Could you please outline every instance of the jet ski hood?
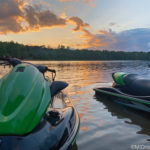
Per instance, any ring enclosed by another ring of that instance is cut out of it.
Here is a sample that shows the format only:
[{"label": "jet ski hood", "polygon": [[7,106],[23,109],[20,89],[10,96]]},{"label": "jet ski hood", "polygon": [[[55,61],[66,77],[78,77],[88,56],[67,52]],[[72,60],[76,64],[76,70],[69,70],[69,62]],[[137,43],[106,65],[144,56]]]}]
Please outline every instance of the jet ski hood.
[{"label": "jet ski hood", "polygon": [[0,80],[0,135],[22,135],[27,134],[33,130],[40,121],[47,109],[51,99],[50,94],[49,81],[45,80],[42,74],[43,73],[40,73],[38,69],[32,65],[26,64],[20,64],[15,67],[6,75]]}]

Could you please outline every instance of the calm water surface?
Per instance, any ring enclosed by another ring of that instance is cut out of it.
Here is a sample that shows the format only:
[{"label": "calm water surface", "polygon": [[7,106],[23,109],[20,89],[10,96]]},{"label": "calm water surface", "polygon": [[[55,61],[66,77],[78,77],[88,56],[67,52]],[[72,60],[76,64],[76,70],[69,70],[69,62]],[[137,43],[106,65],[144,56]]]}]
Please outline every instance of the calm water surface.
[{"label": "calm water surface", "polygon": [[[148,68],[148,64],[150,64],[150,62],[146,61],[81,61],[56,61],[48,61],[44,62],[40,61],[41,62],[33,62],[35,63],[48,65],[51,69],[56,69],[57,73],[56,80],[60,80],[68,82],[70,86],[65,90],[70,96],[80,115],[81,121],[81,126],[78,138],[77,139],[76,146],[73,148],[76,150],[131,150],[131,145],[135,144],[144,145],[150,145],[150,118],[149,114],[146,114],[129,109],[107,100],[95,98],[93,88],[97,87],[108,86],[112,85],[112,80],[111,73],[118,71],[121,71],[131,73],[137,73],[146,76],[150,77],[150,68]],[[6,73],[5,70],[1,69],[0,77]]]}]

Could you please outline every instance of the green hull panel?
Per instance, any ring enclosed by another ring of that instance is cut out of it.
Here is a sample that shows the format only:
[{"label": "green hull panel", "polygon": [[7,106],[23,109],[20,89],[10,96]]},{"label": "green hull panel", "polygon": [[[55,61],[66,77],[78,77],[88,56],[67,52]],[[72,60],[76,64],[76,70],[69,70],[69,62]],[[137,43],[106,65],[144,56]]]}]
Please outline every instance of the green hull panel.
[{"label": "green hull panel", "polygon": [[44,79],[43,75],[39,71],[38,69],[31,65],[24,64],[20,64],[15,67],[5,76],[0,80],[0,135],[23,135],[28,133],[32,131],[40,121],[47,109],[51,100],[49,84],[49,81]]}]

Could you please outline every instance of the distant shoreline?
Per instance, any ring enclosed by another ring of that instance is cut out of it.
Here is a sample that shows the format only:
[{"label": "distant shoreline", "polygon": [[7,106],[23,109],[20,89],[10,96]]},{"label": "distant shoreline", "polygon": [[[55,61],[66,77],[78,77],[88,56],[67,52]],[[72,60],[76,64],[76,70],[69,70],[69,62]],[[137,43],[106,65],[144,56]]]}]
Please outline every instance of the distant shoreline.
[{"label": "distant shoreline", "polygon": [[40,61],[40,60],[45,61],[111,61],[132,60],[150,60],[150,52],[131,52],[115,51],[103,50],[99,51],[94,50],[96,51],[86,49],[82,50],[74,50],[70,49],[67,47],[61,46],[56,49],[51,48],[47,48],[43,46],[33,46],[25,45],[17,43],[11,42],[0,42],[0,57],[4,57],[2,56],[9,57],[14,57],[25,60]]}]

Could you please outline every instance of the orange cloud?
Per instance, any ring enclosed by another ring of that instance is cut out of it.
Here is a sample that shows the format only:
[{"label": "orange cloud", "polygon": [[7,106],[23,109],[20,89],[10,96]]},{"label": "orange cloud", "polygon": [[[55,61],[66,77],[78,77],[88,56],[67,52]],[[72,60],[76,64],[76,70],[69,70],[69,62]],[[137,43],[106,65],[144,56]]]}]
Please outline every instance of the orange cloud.
[{"label": "orange cloud", "polygon": [[111,34],[109,32],[101,30],[99,30],[97,34],[95,34],[91,33],[89,29],[91,28],[90,25],[84,22],[82,21],[84,20],[80,20],[82,19],[76,16],[72,16],[74,17],[70,17],[68,20],[68,22],[70,22],[74,24],[75,26],[76,27],[72,30],[76,32],[79,31],[83,32],[83,35],[80,35],[80,39],[81,37],[84,41],[84,43],[76,44],[77,47],[84,48],[91,48],[91,47],[96,49],[98,47],[105,47],[110,43],[108,42],[104,42],[102,37],[101,39],[98,35],[104,35],[108,37],[113,39],[113,35],[112,37]]},{"label": "orange cloud", "polygon": [[58,0],[61,2],[69,2],[76,1],[77,2],[82,1],[88,4],[93,7],[97,7],[96,6],[93,2],[93,0]]},{"label": "orange cloud", "polygon": [[37,11],[37,9],[31,6],[26,6],[28,7],[24,8],[25,12],[24,20],[25,18],[25,20],[28,24],[28,28],[31,29],[37,29],[43,27],[49,27],[58,26],[62,26],[66,25],[66,20],[62,18],[59,17],[49,10],[43,10]]},{"label": "orange cloud", "polygon": [[92,0],[84,0],[85,2],[90,4],[92,7],[96,7],[96,6],[93,2]]},{"label": "orange cloud", "polygon": [[18,18],[22,17],[23,15],[22,11],[21,10],[21,6],[25,5],[23,1],[9,0],[5,0],[7,1],[0,1],[0,33],[7,33],[7,31],[18,32],[21,30],[23,30],[21,24],[20,20]]},{"label": "orange cloud", "polygon": [[61,15],[61,18],[65,19],[66,17],[67,19],[66,13],[64,11]]},{"label": "orange cloud", "polygon": [[87,48],[96,49],[96,50],[99,49],[104,49],[108,47],[110,46],[108,45],[112,45],[111,44],[116,42],[116,40],[112,33],[106,31],[98,30],[100,31],[96,34],[93,34],[89,40],[88,38],[87,44]]},{"label": "orange cloud", "polygon": [[[82,19],[76,16],[72,16],[74,17],[70,17],[68,20],[68,22],[70,22],[74,24],[75,26],[76,27],[72,30],[76,32],[79,31],[84,32],[82,33],[84,34],[79,37],[82,38],[84,41],[84,43],[78,44],[75,45],[78,47],[83,48],[87,48],[91,47],[90,42],[93,38],[94,40],[94,34],[92,34],[88,29],[89,29],[91,28],[90,25],[84,22],[83,21]],[[97,44],[98,46],[98,41]],[[85,28],[89,28],[87,29]]]},{"label": "orange cloud", "polygon": [[41,3],[39,4],[41,5],[31,5],[25,1],[23,0],[7,0],[3,1],[0,1],[0,33],[2,34],[6,34],[10,32],[15,32],[13,33],[21,32],[25,32],[31,30],[39,30],[40,28],[61,26],[65,26],[69,23],[71,23],[75,25],[75,29],[74,27],[73,31],[81,31],[85,32],[84,29],[85,28],[90,28],[90,25],[86,23],[80,18],[76,16],[71,17],[68,19],[66,19],[67,15],[66,17],[65,11],[60,17],[55,14],[48,9],[43,9]]},{"label": "orange cloud", "polygon": [[62,18],[59,17],[49,10],[47,8],[46,10],[41,8],[41,5],[35,5],[33,6],[28,3],[24,0],[6,0],[4,1],[0,1],[0,34],[6,34],[10,32],[14,32],[15,33],[20,32],[24,32],[29,30],[38,29],[42,27],[65,26],[63,25],[66,25],[66,20]]},{"label": "orange cloud", "polygon": [[[104,49],[113,43],[116,43],[116,39],[112,33],[110,32],[105,31],[101,30],[100,30],[95,34],[94,35],[91,31],[90,33],[90,30],[86,29],[86,26],[83,26],[79,28],[81,32],[82,31],[83,33],[84,34],[79,37],[82,38],[84,41],[84,43],[76,44],[76,46],[82,48],[97,49]],[[73,31],[77,31],[79,30],[75,30]],[[88,27],[90,27],[89,25]]]},{"label": "orange cloud", "polygon": [[76,27],[72,30],[76,31],[82,30],[86,27],[90,27],[90,25],[84,22],[83,21],[82,19],[76,16],[72,16],[74,17],[70,17],[68,20],[68,22],[73,22],[71,23],[75,24]]}]

